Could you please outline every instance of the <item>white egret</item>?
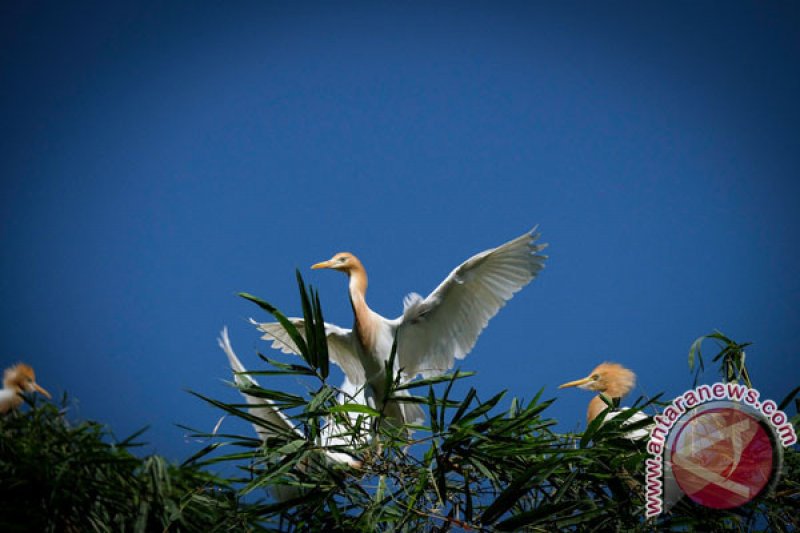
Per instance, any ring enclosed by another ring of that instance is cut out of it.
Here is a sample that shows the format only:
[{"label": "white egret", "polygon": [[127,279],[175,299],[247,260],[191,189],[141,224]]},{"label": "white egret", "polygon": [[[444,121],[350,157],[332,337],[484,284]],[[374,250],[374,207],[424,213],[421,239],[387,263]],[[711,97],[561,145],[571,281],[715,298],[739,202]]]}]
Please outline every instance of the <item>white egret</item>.
[{"label": "white egret", "polygon": [[4,388],[0,390],[0,413],[5,413],[20,406],[23,400],[21,394],[24,392],[38,392],[49,398],[51,397],[50,393],[36,383],[34,370],[30,366],[23,363],[20,363],[4,370],[3,385]]},{"label": "white egret", "polygon": [[[250,406],[249,410],[250,414],[262,420],[264,424],[252,424],[262,440],[279,435],[304,438],[303,434],[289,418],[270,399],[253,396],[242,391],[242,395]],[[247,371],[234,352],[229,339],[227,328],[224,327],[218,340],[219,345],[227,355],[231,367],[234,373],[234,380],[239,387],[248,386],[258,386],[256,380],[246,374]],[[333,419],[328,419],[323,429],[321,443],[323,447],[348,445],[352,444],[352,439],[341,435],[348,430],[337,425]],[[361,463],[348,454],[329,450],[325,450],[326,457],[335,462],[348,464],[352,467],[359,467]],[[347,395],[358,392],[346,383],[340,398],[340,402],[348,401]],[[281,500],[295,495],[294,491],[289,491],[284,494],[276,494]]]},{"label": "white egret", "polygon": [[[636,377],[632,371],[619,364],[606,362],[597,366],[587,377],[560,385],[559,388],[577,387],[582,389],[596,391],[603,394],[612,400],[619,400],[630,392],[635,387]],[[598,394],[589,403],[587,414],[587,425],[605,410],[608,406]],[[630,439],[635,440],[646,438],[649,434],[649,428],[640,428],[626,433],[625,436]],[[623,425],[629,425],[649,417],[644,412],[636,412],[627,419]],[[626,408],[616,411],[610,411],[604,419],[609,420],[620,414]]]},{"label": "white egret", "polygon": [[[513,295],[534,279],[544,266],[545,256],[539,254],[547,245],[535,243],[539,236],[535,229],[501,246],[478,253],[454,269],[434,291],[424,299],[414,292],[405,297],[403,314],[395,319],[388,319],[373,311],[366,303],[367,273],[361,262],[351,253],[338,253],[329,260],[314,264],[311,269],[332,269],[345,273],[349,279],[349,296],[355,319],[353,330],[325,323],[330,359],[344,370],[347,385],[363,391],[364,401],[373,408],[382,409],[390,420],[415,424],[424,423],[424,413],[416,404],[397,402],[381,403],[387,394],[385,374],[393,343],[396,337],[397,348],[393,371],[405,383],[420,375],[427,377],[439,375],[452,368],[456,359],[463,359],[471,350],[488,322]],[[272,346],[286,353],[298,353],[294,343],[279,323],[255,323],[264,334],[264,339],[273,341]],[[302,326],[302,319],[292,318],[292,323]],[[395,397],[407,394],[402,390],[395,393]]]}]

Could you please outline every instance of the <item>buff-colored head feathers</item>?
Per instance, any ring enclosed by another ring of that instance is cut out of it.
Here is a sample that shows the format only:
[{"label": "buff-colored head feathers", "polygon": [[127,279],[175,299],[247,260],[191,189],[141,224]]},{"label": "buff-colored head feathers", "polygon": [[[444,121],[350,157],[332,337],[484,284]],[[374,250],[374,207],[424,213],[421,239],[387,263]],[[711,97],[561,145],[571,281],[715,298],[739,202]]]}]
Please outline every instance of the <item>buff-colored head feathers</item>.
[{"label": "buff-colored head feathers", "polygon": [[[619,364],[606,362],[597,366],[587,377],[560,385],[559,388],[575,387],[600,392],[613,399],[621,398],[627,394],[634,388],[636,377],[632,371]],[[607,407],[598,395],[590,402],[587,417],[588,421],[592,420]]]},{"label": "buff-colored head feathers", "polygon": [[366,271],[362,264],[356,256],[348,252],[339,252],[329,260],[317,263],[311,266],[312,269],[330,269],[339,271],[348,275],[351,293],[351,299],[354,293],[358,295],[363,299],[367,290],[368,283]]},{"label": "buff-colored head feathers", "polygon": [[331,269],[341,271],[349,274],[355,270],[363,270],[363,266],[356,256],[348,252],[340,252],[336,254],[329,260],[317,263],[311,266],[312,269]]},{"label": "buff-colored head feathers", "polygon": [[0,395],[0,414],[18,407],[22,402],[21,392],[38,392],[49,398],[51,397],[50,393],[36,383],[35,378],[35,373],[32,367],[23,363],[7,368],[4,372],[3,383],[4,387]]},{"label": "buff-colored head feathers", "polygon": [[630,370],[617,363],[602,363],[595,368],[587,377],[560,385],[559,388],[574,387],[601,392],[612,398],[621,398],[630,392],[635,387],[635,374]]}]

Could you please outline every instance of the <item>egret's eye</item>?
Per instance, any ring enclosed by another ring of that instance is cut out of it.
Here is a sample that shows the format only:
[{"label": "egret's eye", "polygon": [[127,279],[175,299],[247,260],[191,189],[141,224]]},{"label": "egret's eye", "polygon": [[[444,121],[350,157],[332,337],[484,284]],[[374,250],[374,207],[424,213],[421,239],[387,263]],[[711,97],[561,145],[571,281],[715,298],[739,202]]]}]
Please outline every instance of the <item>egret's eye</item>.
[{"label": "egret's eye", "polygon": [[345,257],[340,257],[338,260],[338,262],[342,263],[346,261],[347,258]]},{"label": "egret's eye", "polygon": [[596,381],[600,379],[600,375],[599,374],[595,374],[591,376],[592,380]]}]

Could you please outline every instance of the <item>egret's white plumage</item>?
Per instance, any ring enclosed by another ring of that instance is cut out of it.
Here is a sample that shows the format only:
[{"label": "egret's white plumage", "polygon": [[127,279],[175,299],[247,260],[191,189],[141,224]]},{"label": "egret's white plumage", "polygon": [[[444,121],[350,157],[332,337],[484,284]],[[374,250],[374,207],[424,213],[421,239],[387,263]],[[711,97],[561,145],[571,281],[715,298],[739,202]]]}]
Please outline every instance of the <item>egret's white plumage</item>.
[{"label": "egret's white plumage", "polygon": [[28,365],[20,363],[5,370],[3,380],[3,388],[0,392],[0,413],[4,413],[16,408],[22,403],[22,398],[21,393],[26,392],[38,392],[50,398],[50,393],[36,383],[34,370]]},{"label": "egret's white plumage", "polygon": [[[242,395],[250,406],[249,410],[250,414],[262,420],[262,424],[252,424],[256,431],[263,440],[269,437],[280,435],[303,438],[303,433],[275,404],[272,400],[249,395],[242,391]],[[218,343],[227,356],[231,367],[233,371],[236,384],[241,387],[258,386],[256,380],[246,374],[247,371],[233,350],[228,334],[227,328],[223,328]],[[347,430],[338,426],[333,419],[329,419],[323,429],[321,441],[323,447],[347,445],[351,445],[351,439],[342,435]],[[326,456],[334,462],[343,463],[356,467],[361,464],[348,454],[326,450]],[[341,403],[350,401],[353,396],[358,401],[359,391],[349,383],[345,382],[339,399]]]},{"label": "egret's white plumage", "polygon": [[[616,363],[601,363],[587,377],[560,385],[559,388],[576,387],[601,393],[613,400],[621,399],[635,387],[636,377],[632,371]],[[587,424],[590,423],[608,407],[601,397],[597,394],[589,403],[587,414]],[[625,437],[634,440],[645,439],[649,434],[649,428],[642,428],[626,432]],[[649,417],[644,413],[640,411],[632,414],[623,424],[630,425]],[[623,408],[606,414],[605,420],[610,420],[628,409]]]},{"label": "egret's white plumage", "polygon": [[[545,256],[539,254],[547,245],[535,243],[539,236],[535,229],[501,246],[478,253],[454,269],[426,299],[413,292],[405,298],[403,314],[395,319],[388,319],[371,310],[366,303],[367,275],[362,263],[351,253],[339,253],[329,260],[315,264],[312,268],[327,268],[342,271],[348,275],[350,299],[355,318],[353,330],[326,323],[330,359],[344,370],[347,382],[365,391],[365,399],[371,406],[384,409],[389,418],[417,425],[424,421],[424,413],[415,403],[391,402],[382,406],[381,399],[385,397],[385,374],[395,336],[397,340],[397,352],[393,371],[400,374],[401,381],[407,382],[419,375],[426,377],[442,374],[453,367],[455,360],[464,358],[471,350],[488,322],[511,297],[535,278],[544,266]],[[298,353],[294,343],[279,323],[256,323],[266,339],[273,341],[271,346],[287,353]],[[302,319],[292,318],[293,324],[302,326]],[[405,391],[397,391],[394,396],[404,395]]]}]

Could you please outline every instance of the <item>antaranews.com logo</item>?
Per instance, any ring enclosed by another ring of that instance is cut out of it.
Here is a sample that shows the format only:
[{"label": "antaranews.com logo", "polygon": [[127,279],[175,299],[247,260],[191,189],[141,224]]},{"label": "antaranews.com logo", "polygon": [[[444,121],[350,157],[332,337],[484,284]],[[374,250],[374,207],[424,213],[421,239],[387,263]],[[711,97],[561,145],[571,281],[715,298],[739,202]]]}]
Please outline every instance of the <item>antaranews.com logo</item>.
[{"label": "antaranews.com logo", "polygon": [[655,418],[647,448],[652,457],[646,460],[646,517],[653,517],[667,510],[685,496],[706,507],[724,509],[738,507],[756,498],[777,481],[781,466],[783,448],[798,442],[795,431],[786,414],[771,400],[759,401],[760,393],[756,390],[736,383],[717,383],[695,387],[676,398]]}]

